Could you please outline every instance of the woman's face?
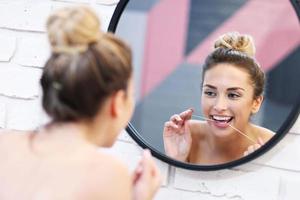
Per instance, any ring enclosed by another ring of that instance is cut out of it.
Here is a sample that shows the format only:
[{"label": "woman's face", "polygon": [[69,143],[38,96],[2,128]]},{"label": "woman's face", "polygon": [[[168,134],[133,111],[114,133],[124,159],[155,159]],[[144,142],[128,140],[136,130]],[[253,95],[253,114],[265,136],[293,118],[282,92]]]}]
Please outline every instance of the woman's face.
[{"label": "woman's face", "polygon": [[226,136],[236,132],[229,125],[244,131],[248,124],[251,113],[255,113],[258,111],[262,101],[262,97],[254,99],[253,97],[254,91],[249,75],[246,71],[231,64],[221,63],[206,71],[204,76],[201,103],[203,114],[211,120],[207,120],[209,126],[214,134],[220,136]]},{"label": "woman's face", "polygon": [[134,81],[132,77],[131,77],[128,82],[127,94],[127,98],[125,99],[126,103],[125,102],[127,110],[126,119],[127,117],[126,121],[126,125],[128,123],[132,116],[134,110],[135,102],[135,96],[134,85]]}]

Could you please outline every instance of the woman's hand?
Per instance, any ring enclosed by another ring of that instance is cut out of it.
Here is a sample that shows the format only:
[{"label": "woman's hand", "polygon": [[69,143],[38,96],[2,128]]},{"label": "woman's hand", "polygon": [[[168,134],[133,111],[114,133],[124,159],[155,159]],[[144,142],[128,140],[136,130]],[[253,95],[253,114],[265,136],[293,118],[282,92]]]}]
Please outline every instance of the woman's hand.
[{"label": "woman's hand", "polygon": [[249,146],[246,151],[245,151],[243,155],[246,156],[252,153],[257,150],[262,146],[264,145],[264,140],[263,142],[262,138],[258,137],[257,143]]},{"label": "woman's hand", "polygon": [[191,147],[192,141],[191,133],[190,128],[188,122],[191,119],[193,111],[192,109],[189,109],[181,113],[173,115],[170,119],[170,121],[165,122],[163,134],[164,144],[165,151],[167,155],[177,160],[184,162],[186,161]]},{"label": "woman's hand", "polygon": [[159,171],[153,159],[149,150],[145,150],[143,154],[143,157],[139,163],[133,175],[133,200],[152,200],[156,192],[160,186],[161,184],[161,176]]}]

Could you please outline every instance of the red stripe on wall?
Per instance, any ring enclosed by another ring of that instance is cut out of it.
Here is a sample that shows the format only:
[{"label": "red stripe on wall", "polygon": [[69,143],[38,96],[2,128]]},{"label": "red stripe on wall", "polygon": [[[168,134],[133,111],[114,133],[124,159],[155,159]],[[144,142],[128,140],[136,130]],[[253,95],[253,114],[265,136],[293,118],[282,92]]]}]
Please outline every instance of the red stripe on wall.
[{"label": "red stripe on wall", "polygon": [[182,0],[174,2],[174,0],[162,0],[155,5],[149,13],[148,17],[146,39],[144,54],[144,60],[142,76],[142,80],[141,97],[145,96],[149,92],[170,74],[183,59],[185,46],[186,32],[188,24],[189,4],[189,0]]},{"label": "red stripe on wall", "polygon": [[201,64],[207,55],[212,49],[213,43],[217,37],[229,31],[237,31],[241,33],[246,33],[252,35],[254,38],[257,51],[256,56],[257,60],[261,63],[262,68],[266,70],[270,69],[283,59],[294,49],[300,44],[300,27],[295,13],[289,1],[270,1],[252,0],[247,3],[210,35],[191,53],[187,59],[189,63]]}]

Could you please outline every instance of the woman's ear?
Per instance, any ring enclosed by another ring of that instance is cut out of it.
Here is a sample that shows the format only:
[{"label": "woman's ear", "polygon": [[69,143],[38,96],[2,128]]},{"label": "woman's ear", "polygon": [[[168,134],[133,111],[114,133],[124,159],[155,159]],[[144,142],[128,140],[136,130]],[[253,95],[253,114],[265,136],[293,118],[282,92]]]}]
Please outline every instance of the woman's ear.
[{"label": "woman's ear", "polygon": [[253,100],[252,109],[252,114],[254,114],[258,112],[262,103],[264,99],[262,95],[258,97],[257,97]]},{"label": "woman's ear", "polygon": [[118,90],[117,92],[112,95],[111,99],[110,110],[111,114],[113,117],[117,117],[121,115],[124,109],[125,101],[125,95],[126,95],[124,90]]}]

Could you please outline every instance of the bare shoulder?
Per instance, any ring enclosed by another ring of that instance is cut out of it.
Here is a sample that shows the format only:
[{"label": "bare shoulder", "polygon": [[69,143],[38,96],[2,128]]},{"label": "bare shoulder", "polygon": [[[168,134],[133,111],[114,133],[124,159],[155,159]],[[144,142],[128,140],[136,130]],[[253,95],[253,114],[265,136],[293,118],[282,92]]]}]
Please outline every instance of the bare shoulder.
[{"label": "bare shoulder", "polygon": [[7,130],[1,129],[0,132],[0,146],[4,147],[6,145],[16,145],[27,140],[29,136],[29,132],[25,131],[23,131]]},{"label": "bare shoulder", "polygon": [[271,130],[260,126],[254,125],[253,125],[257,131],[258,135],[258,136],[262,138],[264,142],[266,142],[272,138],[276,133]]},{"label": "bare shoulder", "polygon": [[189,120],[189,125],[191,132],[192,136],[194,137],[201,138],[205,137],[207,131],[206,130],[206,121],[194,120]]},{"label": "bare shoulder", "polygon": [[128,200],[126,199],[131,199],[131,180],[130,176],[129,171],[125,165],[121,161],[110,155],[106,154],[102,152],[97,152],[97,155],[94,156],[94,158],[88,160],[86,164],[86,171],[84,179],[86,180],[84,184],[86,192],[83,192],[87,195],[85,199],[123,199]]},{"label": "bare shoulder", "polygon": [[0,129],[0,138],[7,138],[5,137],[12,138],[17,138],[21,136],[22,138],[25,134],[26,135],[30,132],[28,131],[20,131],[14,130]]}]

